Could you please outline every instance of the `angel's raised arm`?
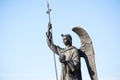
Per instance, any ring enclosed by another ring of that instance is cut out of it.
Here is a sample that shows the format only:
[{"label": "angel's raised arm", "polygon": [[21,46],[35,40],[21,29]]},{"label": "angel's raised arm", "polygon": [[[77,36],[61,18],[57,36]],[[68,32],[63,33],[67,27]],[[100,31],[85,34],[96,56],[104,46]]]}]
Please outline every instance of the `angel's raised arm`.
[{"label": "angel's raised arm", "polygon": [[52,33],[51,28],[52,30],[52,24],[48,23],[48,31],[46,33],[47,43],[50,49],[55,53],[59,55],[60,52],[62,48],[60,48],[60,47],[55,45],[53,42]]}]

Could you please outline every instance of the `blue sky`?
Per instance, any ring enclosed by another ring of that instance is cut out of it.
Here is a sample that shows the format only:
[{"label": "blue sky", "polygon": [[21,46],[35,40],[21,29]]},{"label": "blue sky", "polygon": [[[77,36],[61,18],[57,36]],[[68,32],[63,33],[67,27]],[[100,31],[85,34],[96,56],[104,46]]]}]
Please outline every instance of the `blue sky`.
[{"label": "blue sky", "polygon": [[[46,0],[1,0],[0,3],[0,80],[55,80],[55,73],[54,69],[53,56],[52,52],[48,47],[46,43],[46,38],[45,33],[47,30],[48,16],[46,13],[47,8],[46,5]],[[80,41],[78,37],[72,30],[73,27],[78,26],[82,27],[87,31],[90,36],[92,40],[95,53],[96,65],[97,69],[98,77],[99,80],[120,80],[120,62],[119,64],[120,58],[120,49],[119,51],[120,45],[119,43],[120,39],[119,35],[120,33],[120,1],[118,0],[71,0],[67,1],[63,0],[55,1],[57,0],[49,0],[50,6],[52,9],[51,16],[53,28],[53,31],[54,43],[62,47],[65,47],[62,42],[62,39],[60,35],[63,33],[63,34],[68,33],[72,35],[73,39],[73,45],[77,47],[78,49],[80,46]],[[84,59],[82,59],[82,72],[83,80],[90,80],[88,73],[86,69],[86,65],[84,61]],[[58,56],[56,56],[58,74],[60,77],[60,64],[58,61]]]}]

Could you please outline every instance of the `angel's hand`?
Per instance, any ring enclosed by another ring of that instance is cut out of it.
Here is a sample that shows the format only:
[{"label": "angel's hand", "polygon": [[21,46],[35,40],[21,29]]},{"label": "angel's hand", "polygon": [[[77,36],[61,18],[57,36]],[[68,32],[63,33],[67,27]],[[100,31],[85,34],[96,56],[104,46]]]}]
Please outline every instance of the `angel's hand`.
[{"label": "angel's hand", "polygon": [[49,21],[48,26],[48,30],[49,32],[52,28],[52,25]]},{"label": "angel's hand", "polygon": [[52,27],[52,25],[49,21],[48,26],[48,31],[46,32],[46,36],[50,41],[52,39],[52,35],[51,31]]},{"label": "angel's hand", "polygon": [[66,63],[66,59],[65,61],[66,57],[65,55],[60,55],[59,57],[59,61],[62,63]]}]

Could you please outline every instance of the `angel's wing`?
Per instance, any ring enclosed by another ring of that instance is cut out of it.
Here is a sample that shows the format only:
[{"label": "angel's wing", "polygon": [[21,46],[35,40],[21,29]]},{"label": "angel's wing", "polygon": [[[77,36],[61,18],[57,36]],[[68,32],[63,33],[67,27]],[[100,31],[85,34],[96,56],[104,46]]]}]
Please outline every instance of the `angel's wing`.
[{"label": "angel's wing", "polygon": [[83,28],[79,27],[74,27],[72,30],[78,35],[81,41],[81,44],[80,51],[82,51],[82,55],[84,58],[86,62],[89,74],[91,78],[91,80],[98,80],[97,75],[96,67],[95,62],[94,50],[93,49],[92,42],[89,36],[85,30]]}]

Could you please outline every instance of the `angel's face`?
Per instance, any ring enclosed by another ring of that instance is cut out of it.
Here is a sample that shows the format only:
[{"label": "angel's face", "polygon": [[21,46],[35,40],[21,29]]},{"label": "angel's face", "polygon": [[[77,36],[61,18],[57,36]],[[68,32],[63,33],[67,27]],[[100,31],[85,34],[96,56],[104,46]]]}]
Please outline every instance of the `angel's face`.
[{"label": "angel's face", "polygon": [[70,43],[67,37],[64,36],[63,38],[63,42],[65,45],[69,45]]}]

